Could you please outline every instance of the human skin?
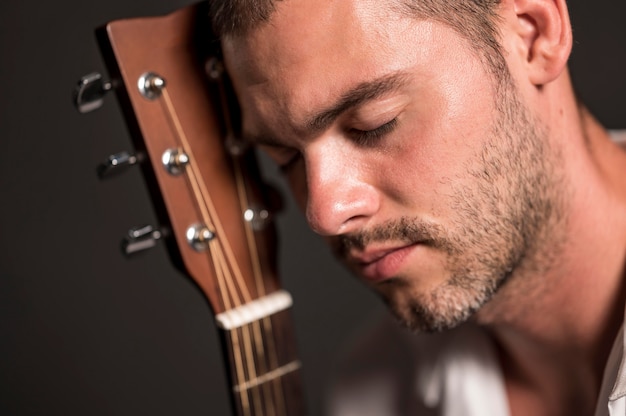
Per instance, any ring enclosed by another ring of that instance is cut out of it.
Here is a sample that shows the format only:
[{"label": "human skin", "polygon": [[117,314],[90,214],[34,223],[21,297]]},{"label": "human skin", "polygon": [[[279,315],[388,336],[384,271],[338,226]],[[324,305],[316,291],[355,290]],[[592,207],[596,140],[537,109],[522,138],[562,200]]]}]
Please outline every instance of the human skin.
[{"label": "human skin", "polygon": [[[284,27],[272,25],[266,30],[279,32],[287,42],[252,42],[254,49],[238,54],[253,62],[228,62],[241,98],[245,132],[284,168],[297,200],[305,209],[310,226],[329,240],[340,258],[386,300],[392,311],[409,327],[431,331],[452,327],[469,318],[524,261],[540,266],[559,246],[555,224],[560,221],[563,187],[558,181],[558,159],[546,143],[542,127],[516,98],[515,88],[507,75],[495,80],[469,42],[447,26],[421,21],[370,4],[369,8],[360,4],[365,10],[352,19],[318,27],[305,48],[288,41],[302,38],[301,27],[290,24],[303,18],[292,15]],[[335,107],[342,97],[378,80],[385,80],[362,101],[350,106],[320,128],[311,128],[306,120]],[[349,16],[348,3],[333,3],[336,15]],[[246,78],[238,77],[238,70],[249,71]],[[263,28],[252,38],[266,36]],[[304,7],[296,12],[309,13]]]},{"label": "human skin", "polygon": [[[455,325],[470,317],[489,328],[501,349],[512,412],[522,414],[561,414],[566,403],[586,415],[593,406],[608,351],[623,314],[622,278],[626,236],[624,180],[616,167],[624,163],[624,155],[613,148],[601,127],[575,103],[565,66],[572,40],[564,1],[504,1],[500,13],[501,42],[511,78],[503,84],[489,75],[479,55],[462,36],[444,25],[405,17],[376,1],[299,1],[279,2],[271,21],[243,37],[230,37],[223,41],[226,63],[241,105],[245,136],[266,150],[285,169],[286,175],[312,229],[327,238],[350,268],[383,296],[398,317],[414,328],[439,329]],[[355,102],[341,99],[390,77]],[[606,245],[601,256],[589,248]]]}]

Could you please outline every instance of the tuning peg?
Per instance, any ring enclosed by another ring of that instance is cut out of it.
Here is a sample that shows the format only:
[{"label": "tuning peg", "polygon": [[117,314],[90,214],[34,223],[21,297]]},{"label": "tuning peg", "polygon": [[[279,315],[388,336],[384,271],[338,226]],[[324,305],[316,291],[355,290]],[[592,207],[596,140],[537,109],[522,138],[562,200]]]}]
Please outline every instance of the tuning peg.
[{"label": "tuning peg", "polygon": [[95,72],[84,76],[80,79],[75,89],[73,97],[75,106],[80,113],[87,113],[95,110],[101,107],[103,103],[103,98],[114,86],[112,82],[104,81],[100,73]]},{"label": "tuning peg", "polygon": [[156,246],[157,241],[167,235],[166,229],[159,229],[149,225],[143,225],[145,226],[134,227],[129,230],[127,235],[122,242],[122,250],[125,255],[128,256],[147,250]]},{"label": "tuning peg", "polygon": [[197,223],[192,225],[187,229],[186,234],[187,241],[192,248],[198,252],[202,252],[208,249],[210,242],[216,237],[215,233],[204,224]]},{"label": "tuning peg", "polygon": [[271,221],[271,216],[270,212],[266,209],[255,206],[251,206],[245,210],[243,216],[245,221],[248,222],[254,231],[262,231],[267,225]]},{"label": "tuning peg", "polygon": [[106,161],[99,165],[97,169],[98,176],[102,179],[108,177],[114,173],[120,173],[127,168],[136,164],[143,160],[143,154],[141,153],[134,154],[124,151],[109,156]]}]

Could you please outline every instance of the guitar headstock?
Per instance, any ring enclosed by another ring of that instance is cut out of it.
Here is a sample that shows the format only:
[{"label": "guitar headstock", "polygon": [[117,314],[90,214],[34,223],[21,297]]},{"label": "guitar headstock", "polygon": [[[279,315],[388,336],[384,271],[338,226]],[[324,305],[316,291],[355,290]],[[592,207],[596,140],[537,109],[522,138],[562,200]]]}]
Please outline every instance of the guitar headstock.
[{"label": "guitar headstock", "polygon": [[[195,281],[209,300],[215,315],[279,290],[275,262],[275,235],[264,185],[261,180],[253,152],[245,148],[234,136],[231,118],[236,116],[236,109],[229,98],[228,80],[221,68],[216,43],[210,29],[205,3],[183,9],[166,16],[117,20],[96,31],[113,82],[106,83],[98,79],[83,91],[83,95],[92,97],[107,89],[114,89],[121,105],[144,171],[160,221],[168,227],[166,242],[175,264]],[[158,232],[153,230],[136,230],[137,234]],[[121,155],[127,159],[135,156]]]}]

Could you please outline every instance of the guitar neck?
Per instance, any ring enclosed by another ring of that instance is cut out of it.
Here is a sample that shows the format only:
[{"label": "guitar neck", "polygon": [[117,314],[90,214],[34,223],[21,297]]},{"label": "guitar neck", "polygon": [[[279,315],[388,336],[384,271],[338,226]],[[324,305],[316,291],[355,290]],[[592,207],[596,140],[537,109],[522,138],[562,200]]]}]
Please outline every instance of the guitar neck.
[{"label": "guitar neck", "polygon": [[285,310],[236,328],[220,330],[225,350],[228,356],[230,381],[234,408],[238,416],[284,416],[305,415],[302,390],[300,363],[296,354],[293,329],[291,322],[290,310]]}]

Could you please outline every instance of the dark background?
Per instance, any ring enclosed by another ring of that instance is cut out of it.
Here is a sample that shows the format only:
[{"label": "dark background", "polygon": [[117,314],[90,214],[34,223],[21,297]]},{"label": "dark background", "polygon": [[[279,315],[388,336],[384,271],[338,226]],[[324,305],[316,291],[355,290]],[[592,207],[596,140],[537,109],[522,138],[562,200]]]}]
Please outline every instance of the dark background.
[{"label": "dark background", "polygon": [[[69,100],[76,81],[87,72],[104,69],[92,29],[110,20],[126,17],[164,14],[191,2],[183,0],[113,0],[98,2],[71,0],[28,2],[1,0],[0,7],[0,415],[228,415],[227,391],[213,320],[205,300],[194,285],[170,265],[163,245],[134,260],[126,260],[119,252],[119,240],[130,226],[156,221],[140,172],[136,168],[119,177],[101,183],[94,170],[108,155],[131,147],[121,113],[113,96],[99,112],[79,116]],[[279,221],[282,242],[280,251],[282,280],[295,299],[295,317],[311,415],[322,414],[322,399],[336,349],[360,325],[374,318],[382,309],[377,300],[332,262],[326,248],[310,233],[291,205]],[[626,28],[623,23],[626,7],[624,1],[570,1],[576,42],[572,59],[573,76],[579,93],[604,123],[613,128],[626,127]]]}]

